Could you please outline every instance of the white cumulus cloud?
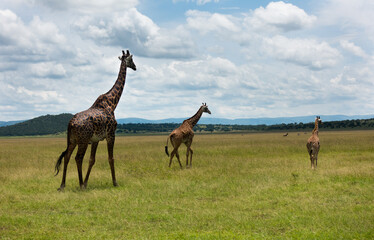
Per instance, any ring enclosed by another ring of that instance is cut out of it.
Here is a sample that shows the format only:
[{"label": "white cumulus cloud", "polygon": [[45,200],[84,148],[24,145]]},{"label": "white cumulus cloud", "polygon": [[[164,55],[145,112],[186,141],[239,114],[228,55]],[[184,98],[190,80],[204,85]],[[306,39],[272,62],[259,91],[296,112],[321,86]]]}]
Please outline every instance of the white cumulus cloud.
[{"label": "white cumulus cloud", "polygon": [[206,34],[212,32],[221,33],[225,33],[229,32],[232,33],[240,31],[240,27],[236,25],[232,16],[223,14],[215,13],[204,12],[196,10],[190,10],[186,12],[187,20],[187,25],[189,28],[194,29],[198,31],[202,34]]},{"label": "white cumulus cloud", "polygon": [[130,8],[119,14],[115,14],[112,18],[100,20],[92,17],[82,17],[74,26],[78,33],[83,35],[83,37],[91,39],[99,44],[111,46],[117,46],[129,48],[136,54],[141,56],[161,58],[173,57],[182,58],[191,57],[192,53],[190,50],[194,44],[189,35],[186,35],[182,28],[177,28],[172,30],[162,29],[148,17],[142,14],[135,8]]},{"label": "white cumulus cloud", "polygon": [[62,64],[57,63],[53,62],[40,62],[42,63],[31,64],[30,69],[31,74],[37,77],[46,78],[48,77],[53,78],[58,78],[65,77],[66,75],[66,71]]},{"label": "white cumulus cloud", "polygon": [[9,10],[0,10],[0,53],[3,55],[12,55],[6,61],[39,61],[48,57],[46,55],[55,56],[62,51],[65,51],[65,47],[66,39],[64,35],[60,33],[59,28],[54,23],[43,21],[37,15],[28,23],[24,23],[15,13]]},{"label": "white cumulus cloud", "polygon": [[316,20],[316,16],[309,15],[302,9],[290,3],[285,3],[282,1],[277,2],[270,2],[265,8],[261,7],[254,9],[253,16],[247,19],[248,23],[257,29],[261,29],[265,31],[272,30],[279,30],[285,32],[296,30],[311,26]]},{"label": "white cumulus cloud", "polygon": [[271,38],[265,38],[263,46],[265,52],[270,56],[283,61],[290,62],[303,66],[309,67],[311,69],[321,70],[322,69],[335,66],[341,58],[340,52],[336,49],[332,47],[326,42],[320,42],[316,40],[312,39],[292,39],[282,36],[278,35]]},{"label": "white cumulus cloud", "polygon": [[340,43],[341,47],[346,50],[357,56],[364,58],[366,58],[368,56],[364,51],[363,49],[358,46],[357,46],[353,43],[346,40],[341,40]]}]

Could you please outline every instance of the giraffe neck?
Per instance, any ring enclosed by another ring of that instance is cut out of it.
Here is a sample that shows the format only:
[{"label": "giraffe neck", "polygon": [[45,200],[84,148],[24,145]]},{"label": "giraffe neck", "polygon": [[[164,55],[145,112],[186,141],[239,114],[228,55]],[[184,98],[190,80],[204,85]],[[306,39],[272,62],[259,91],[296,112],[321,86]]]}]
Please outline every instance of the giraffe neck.
[{"label": "giraffe neck", "polygon": [[318,119],[316,119],[315,122],[315,126],[312,132],[312,134],[314,134],[318,135]]},{"label": "giraffe neck", "polygon": [[195,115],[194,115],[190,118],[186,120],[191,126],[193,128],[197,123],[201,117],[203,113],[202,108],[201,106],[200,108]]},{"label": "giraffe neck", "polygon": [[127,66],[125,61],[122,61],[119,72],[118,77],[115,83],[111,89],[106,93],[99,96],[91,108],[99,108],[104,109],[111,112],[114,112],[118,104],[123,91],[126,79],[126,70]]}]

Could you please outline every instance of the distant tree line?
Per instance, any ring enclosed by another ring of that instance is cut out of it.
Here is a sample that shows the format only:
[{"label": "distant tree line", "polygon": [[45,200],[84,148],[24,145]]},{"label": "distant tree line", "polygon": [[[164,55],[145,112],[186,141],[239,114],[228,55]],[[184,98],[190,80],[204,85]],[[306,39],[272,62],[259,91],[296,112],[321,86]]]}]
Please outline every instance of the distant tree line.
[{"label": "distant tree line", "polygon": [[[68,123],[73,115],[71,114],[61,114],[59,115],[48,115],[39,117],[9,126],[0,127],[0,136],[25,136],[46,135],[57,134],[66,132]],[[235,132],[270,132],[279,131],[283,132],[292,131],[298,131],[302,132],[311,131],[314,127],[314,123],[305,123],[307,124],[301,123],[280,124],[272,125],[233,125],[211,124],[199,124],[194,127],[194,131],[198,133]],[[144,123],[130,123],[128,124],[118,124],[117,129],[117,134],[148,134],[169,133],[180,125],[180,123],[162,123],[158,124]],[[365,119],[363,120],[349,120],[324,122],[320,127],[321,129],[330,130],[359,130],[374,129],[374,119]]]},{"label": "distant tree line", "polygon": [[157,133],[167,132],[171,131],[180,125],[181,124],[171,123],[162,123],[158,124],[146,123],[130,123],[126,124],[118,124],[117,127],[117,132],[115,133],[146,133],[150,132]]},{"label": "distant tree line", "polygon": [[[194,127],[194,132],[239,132],[243,131],[250,132],[258,132],[281,131],[311,131],[314,127],[314,123],[303,123],[298,123],[281,124],[271,125],[233,125],[211,124],[199,124]],[[119,124],[117,127],[117,133],[121,134],[124,133],[131,133],[135,134],[140,133],[157,133],[170,132],[181,124],[173,123],[154,124],[146,123],[140,123],[138,124]],[[352,120],[336,121],[324,122],[320,127],[320,129],[333,130],[347,130],[374,129],[374,119],[367,119],[363,120]]]}]

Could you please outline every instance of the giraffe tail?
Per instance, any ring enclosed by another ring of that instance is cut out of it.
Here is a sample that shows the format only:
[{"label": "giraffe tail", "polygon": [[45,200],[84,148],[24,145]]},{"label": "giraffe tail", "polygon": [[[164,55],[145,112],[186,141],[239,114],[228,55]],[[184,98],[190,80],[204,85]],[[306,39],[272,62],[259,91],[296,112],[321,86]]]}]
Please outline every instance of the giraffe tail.
[{"label": "giraffe tail", "polygon": [[165,152],[167,156],[169,156],[168,147],[168,141],[170,137],[171,136],[168,136],[165,148]]},{"label": "giraffe tail", "polygon": [[55,176],[57,176],[59,172],[61,163],[62,163],[62,160],[65,155],[66,154],[68,149],[67,149],[63,152],[62,152],[57,161],[55,167]]},{"label": "giraffe tail", "polygon": [[68,151],[69,147],[70,134],[71,130],[71,126],[72,125],[68,124],[67,137],[67,146],[66,150],[61,153],[56,163],[55,168],[55,176],[57,176],[59,172],[61,163],[62,163],[62,160]]}]

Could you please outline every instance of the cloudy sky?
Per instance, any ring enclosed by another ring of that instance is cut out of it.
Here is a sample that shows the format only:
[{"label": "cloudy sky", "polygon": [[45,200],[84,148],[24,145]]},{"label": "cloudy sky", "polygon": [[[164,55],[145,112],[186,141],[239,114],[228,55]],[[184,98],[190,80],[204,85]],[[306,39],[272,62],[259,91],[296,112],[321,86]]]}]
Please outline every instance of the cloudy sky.
[{"label": "cloudy sky", "polygon": [[374,14],[374,2],[365,0],[255,1],[223,0],[88,0],[2,0],[0,4],[0,121],[23,120],[47,114],[76,113],[89,108],[98,96],[111,88],[117,78],[120,62],[117,58],[123,49],[129,49],[134,56],[137,71],[128,70],[125,89],[116,111],[116,118],[136,117],[151,119],[192,116],[204,101],[213,113],[211,117],[236,118],[276,117],[343,114],[350,115],[374,113],[374,26],[372,22]]}]

